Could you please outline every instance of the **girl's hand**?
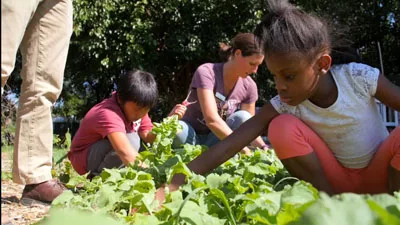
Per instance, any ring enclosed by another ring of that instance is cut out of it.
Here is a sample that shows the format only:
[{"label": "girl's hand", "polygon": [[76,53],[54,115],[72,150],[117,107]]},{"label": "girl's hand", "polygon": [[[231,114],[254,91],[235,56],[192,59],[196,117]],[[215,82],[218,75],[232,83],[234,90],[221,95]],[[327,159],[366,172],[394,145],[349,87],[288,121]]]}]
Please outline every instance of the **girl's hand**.
[{"label": "girl's hand", "polygon": [[140,167],[145,168],[149,168],[149,166],[143,162],[140,161],[139,164]]},{"label": "girl's hand", "polygon": [[246,155],[251,156],[252,155],[252,151],[247,147],[244,147],[241,151],[241,153]]},{"label": "girl's hand", "polygon": [[168,117],[176,114],[177,116],[178,114],[178,119],[181,119],[184,115],[187,109],[187,107],[181,104],[177,104],[171,111],[168,115]]},{"label": "girl's hand", "polygon": [[164,203],[165,199],[165,185],[162,185],[161,187],[156,190],[155,196],[155,200],[158,200],[160,209],[162,207],[160,206]]},{"label": "girl's hand", "polygon": [[262,149],[266,151],[270,149],[270,146],[268,144],[264,144],[262,147]]},{"label": "girl's hand", "polygon": [[[156,211],[161,209],[163,202],[164,204],[165,198],[165,185],[162,185],[161,187],[157,189],[155,195],[155,199],[153,200],[158,200],[158,206],[156,210]],[[139,208],[132,208],[130,212],[131,215],[133,215],[139,211]],[[146,215],[150,215],[150,213],[146,212],[148,213],[143,213]]]}]

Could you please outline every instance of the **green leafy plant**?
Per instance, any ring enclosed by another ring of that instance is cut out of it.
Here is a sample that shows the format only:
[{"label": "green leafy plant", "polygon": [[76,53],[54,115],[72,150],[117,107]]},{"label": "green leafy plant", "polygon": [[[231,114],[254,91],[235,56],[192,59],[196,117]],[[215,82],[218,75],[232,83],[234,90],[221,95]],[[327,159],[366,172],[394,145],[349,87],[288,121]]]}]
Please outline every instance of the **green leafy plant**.
[{"label": "green leafy plant", "polygon": [[[100,175],[95,177],[90,181],[84,176],[71,176],[67,185],[70,190],[66,191],[52,203],[52,210],[78,210],[94,217],[98,215],[107,215],[118,223],[135,225],[150,224],[175,225],[182,224],[208,225],[212,224],[231,225],[248,224],[252,225],[267,224],[281,225],[294,224],[399,224],[400,218],[400,193],[392,196],[386,194],[378,195],[364,195],[344,194],[331,197],[319,192],[311,184],[291,178],[272,150],[266,151],[257,149],[252,156],[240,155],[229,160],[209,174],[201,175],[194,174],[186,167],[186,163],[190,161],[203,152],[207,148],[200,146],[184,145],[178,149],[171,148],[173,137],[180,129],[177,117],[170,117],[155,125],[153,131],[157,136],[156,141],[145,151],[140,154],[140,158],[150,167],[142,168],[136,164],[120,169],[105,169]],[[160,208],[158,202],[155,198],[156,189],[162,184],[171,180],[172,176],[177,173],[184,173],[187,177],[187,183],[177,191],[167,192],[165,201]],[[49,221],[58,216],[50,214]]]}]

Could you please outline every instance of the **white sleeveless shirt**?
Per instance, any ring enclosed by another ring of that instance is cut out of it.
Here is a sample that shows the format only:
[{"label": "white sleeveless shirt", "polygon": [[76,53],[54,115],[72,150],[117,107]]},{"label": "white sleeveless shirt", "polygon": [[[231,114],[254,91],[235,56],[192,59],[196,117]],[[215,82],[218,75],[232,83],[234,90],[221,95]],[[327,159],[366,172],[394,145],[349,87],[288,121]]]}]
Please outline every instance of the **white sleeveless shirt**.
[{"label": "white sleeveless shirt", "polygon": [[307,100],[296,106],[291,106],[281,101],[278,95],[271,99],[271,103],[278,113],[288,113],[293,115],[300,119],[311,128],[323,139],[339,162],[345,167],[350,168],[363,168],[367,166],[383,141],[389,134],[383,123],[376,104],[374,96],[376,92],[379,74],[379,70],[364,64],[356,63],[348,63],[350,64],[333,65],[330,70],[338,90],[338,97],[334,104],[326,108],[319,107]]}]

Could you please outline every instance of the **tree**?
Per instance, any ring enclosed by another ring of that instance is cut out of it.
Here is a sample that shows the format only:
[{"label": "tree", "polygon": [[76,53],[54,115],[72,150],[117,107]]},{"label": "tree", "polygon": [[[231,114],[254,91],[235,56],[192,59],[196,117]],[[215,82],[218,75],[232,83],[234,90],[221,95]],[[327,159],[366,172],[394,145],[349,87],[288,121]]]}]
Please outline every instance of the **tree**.
[{"label": "tree", "polygon": [[[100,1],[74,0],[74,33],[72,37],[65,74],[65,85],[59,101],[64,102],[58,106],[75,108],[63,110],[64,115],[76,113],[77,118],[82,118],[91,107],[110,95],[115,88],[115,83],[124,69],[138,68],[153,73],[159,86],[160,98],[159,104],[151,113],[155,122],[166,115],[173,105],[183,100],[187,92],[194,71],[202,62],[218,62],[218,42],[226,42],[239,32],[251,32],[263,15],[264,1],[254,0],[145,0],[106,0]],[[367,0],[353,1],[337,0],[333,1],[323,0],[293,0],[291,2],[305,9],[330,20],[335,24],[341,24],[348,27],[348,36],[353,42],[353,46],[358,49],[363,61],[380,69],[376,42],[380,42],[382,49],[385,75],[400,86],[400,29],[399,25],[400,5],[398,0],[381,0],[373,1]],[[260,105],[275,94],[271,77],[263,64],[255,78],[259,88]]]},{"label": "tree", "polygon": [[382,49],[384,69],[385,75],[393,82],[400,86],[400,28],[399,24],[400,18],[400,2],[397,0],[379,0],[375,1],[365,0],[353,1],[337,0],[333,1],[307,0],[297,0],[293,3],[303,6],[306,11],[312,11],[321,16],[330,20],[339,27],[341,26],[347,28],[348,39],[353,40],[353,46],[358,49],[363,61],[364,62],[375,67],[380,68],[380,64],[377,43],[380,42]]},{"label": "tree", "polygon": [[151,113],[158,118],[165,116],[167,111],[176,103],[182,101],[187,92],[194,70],[202,63],[208,61],[218,61],[218,42],[227,41],[239,32],[252,32],[261,14],[259,1],[238,0],[233,2],[216,0],[190,0],[130,1],[126,0],[100,1],[74,0],[75,12],[74,16],[75,26],[68,59],[68,79],[74,87],[74,91],[77,95],[85,96],[87,106],[91,106],[108,96],[115,87],[115,83],[123,69],[137,68],[145,70],[154,74],[159,85],[160,97],[159,106]]}]

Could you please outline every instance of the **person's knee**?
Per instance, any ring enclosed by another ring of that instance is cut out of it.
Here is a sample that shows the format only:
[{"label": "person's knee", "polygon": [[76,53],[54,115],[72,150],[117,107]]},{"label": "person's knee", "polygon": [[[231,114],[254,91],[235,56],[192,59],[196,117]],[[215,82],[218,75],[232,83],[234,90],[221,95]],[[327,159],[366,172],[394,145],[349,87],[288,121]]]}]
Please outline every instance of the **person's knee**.
[{"label": "person's knee", "polygon": [[274,118],[270,123],[268,129],[268,138],[270,141],[272,143],[278,140],[285,139],[287,138],[285,136],[289,133],[288,131],[292,130],[295,126],[300,120],[294,116],[289,114],[283,114]]},{"label": "person's knee", "polygon": [[231,129],[235,129],[237,128],[246,121],[252,117],[252,116],[248,111],[242,110],[238,110],[240,111],[237,111],[228,117],[227,121],[226,121],[228,125]]},{"label": "person's knee", "polygon": [[394,138],[394,139],[399,141],[400,143],[400,126],[397,127],[393,130],[391,131],[390,135],[395,137]]},{"label": "person's knee", "polygon": [[172,148],[177,148],[179,147],[187,141],[189,133],[189,127],[187,123],[183,121],[179,120],[179,124],[182,126],[182,130],[176,134],[175,138],[174,138],[172,146],[174,147]]},{"label": "person's knee", "polygon": [[138,133],[134,132],[130,133],[127,133],[127,136],[133,148],[134,148],[138,153],[141,145],[141,141],[139,136]]}]

